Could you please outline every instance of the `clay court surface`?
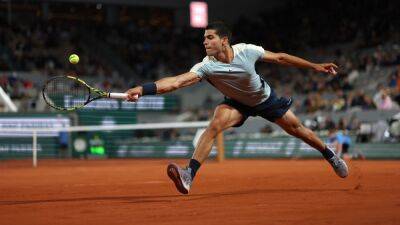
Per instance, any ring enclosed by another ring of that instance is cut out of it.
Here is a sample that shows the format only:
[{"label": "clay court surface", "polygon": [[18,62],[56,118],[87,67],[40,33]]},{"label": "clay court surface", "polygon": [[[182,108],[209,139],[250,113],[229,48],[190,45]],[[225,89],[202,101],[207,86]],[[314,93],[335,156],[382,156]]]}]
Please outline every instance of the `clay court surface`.
[{"label": "clay court surface", "polygon": [[[208,161],[198,174],[190,195],[184,196],[179,194],[166,175],[167,160],[41,160],[37,169],[30,168],[30,161],[0,161],[0,225],[25,224],[29,225],[42,224],[50,225],[57,224],[73,225],[78,224],[108,225],[115,224],[224,224],[294,224],[298,225],[323,224],[357,225],[362,224],[400,224],[400,161],[349,161],[351,175],[346,179],[341,179],[336,176],[327,163],[321,160],[229,160],[222,163]],[[180,165],[187,161],[177,160]]]}]

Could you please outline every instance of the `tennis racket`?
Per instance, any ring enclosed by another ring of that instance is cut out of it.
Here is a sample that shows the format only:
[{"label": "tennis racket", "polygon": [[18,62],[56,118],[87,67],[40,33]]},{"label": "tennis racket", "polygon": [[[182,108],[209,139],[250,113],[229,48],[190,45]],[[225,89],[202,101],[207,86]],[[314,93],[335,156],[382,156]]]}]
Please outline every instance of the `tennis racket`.
[{"label": "tennis racket", "polygon": [[70,76],[57,76],[48,80],[45,84],[42,91],[43,98],[48,105],[58,110],[71,111],[76,110],[82,108],[86,105],[93,101],[104,98],[108,98],[126,100],[128,94],[124,93],[111,93],[107,92],[94,88],[90,86],[84,81],[76,77]]}]

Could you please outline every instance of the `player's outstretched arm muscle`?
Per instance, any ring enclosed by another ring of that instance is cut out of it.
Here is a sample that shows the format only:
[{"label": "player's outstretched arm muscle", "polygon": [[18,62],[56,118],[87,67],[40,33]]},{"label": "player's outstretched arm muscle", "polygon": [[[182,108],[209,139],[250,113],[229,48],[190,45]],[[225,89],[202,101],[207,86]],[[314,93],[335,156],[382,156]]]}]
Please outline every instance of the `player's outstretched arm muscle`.
[{"label": "player's outstretched arm muscle", "polygon": [[[200,81],[201,79],[196,73],[192,72],[188,72],[183,74],[175,76],[170,77],[166,77],[154,82],[155,86],[154,94],[162,94],[166,93],[171,92],[180,88],[181,88],[192,85]],[[135,101],[139,98],[136,97],[139,96],[139,97],[143,95],[143,86],[137,86],[137,87],[129,89],[129,90],[125,92],[129,95],[128,96],[127,100],[130,101]]]},{"label": "player's outstretched arm muscle", "polygon": [[300,68],[312,69],[316,71],[316,72],[320,72],[327,73],[335,75],[336,71],[335,70],[339,67],[333,63],[319,63],[321,64],[311,62],[296,56],[291,55],[284,53],[276,53],[268,51],[265,51],[265,53],[262,58],[262,61],[267,62],[283,65],[290,66],[292,66]]},{"label": "player's outstretched arm muscle", "polygon": [[171,92],[180,88],[181,88],[192,85],[200,81],[201,79],[196,73],[192,72],[188,72],[183,74],[172,77],[169,77],[163,78],[155,82],[157,86],[157,94],[161,94],[169,92]]}]

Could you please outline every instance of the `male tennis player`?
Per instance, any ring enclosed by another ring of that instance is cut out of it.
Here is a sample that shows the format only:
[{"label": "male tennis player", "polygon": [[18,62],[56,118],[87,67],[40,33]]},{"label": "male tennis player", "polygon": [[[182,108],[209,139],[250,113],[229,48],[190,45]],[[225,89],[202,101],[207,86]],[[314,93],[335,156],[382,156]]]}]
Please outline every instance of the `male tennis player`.
[{"label": "male tennis player", "polygon": [[230,46],[231,32],[223,22],[215,22],[209,24],[205,30],[203,43],[207,54],[203,61],[193,66],[189,72],[176,76],[164,78],[152,83],[148,83],[128,90],[128,101],[137,101],[137,96],[161,94],[169,92],[206,80],[225,95],[225,100],[216,107],[213,117],[205,132],[201,136],[191,160],[186,168],[182,168],[173,163],[167,166],[167,174],[175,184],[178,191],[184,194],[188,194],[196,173],[209,154],[217,134],[231,127],[240,127],[249,116],[260,116],[277,124],[289,134],[302,140],[322,153],[323,157],[329,162],[338,176],[344,178],[348,176],[348,169],[346,163],[341,159],[319,138],[309,129],[303,126],[299,120],[289,108],[292,103],[291,99],[278,98],[273,89],[255,72],[255,64],[257,60],[284,65],[311,69],[315,71],[334,75],[337,67],[334,63],[325,63],[319,64],[310,62],[300,58],[283,53],[276,53],[265,51],[262,47],[243,43]]}]

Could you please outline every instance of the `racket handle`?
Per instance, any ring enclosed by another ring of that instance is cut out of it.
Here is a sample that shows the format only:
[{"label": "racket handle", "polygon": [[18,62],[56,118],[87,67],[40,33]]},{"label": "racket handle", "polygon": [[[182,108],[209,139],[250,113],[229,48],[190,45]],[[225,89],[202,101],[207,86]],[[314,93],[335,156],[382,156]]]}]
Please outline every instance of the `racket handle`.
[{"label": "racket handle", "polygon": [[124,93],[109,93],[109,96],[107,97],[114,99],[121,99],[125,100],[128,96],[128,94]]},{"label": "racket handle", "polygon": [[[109,98],[117,99],[126,100],[128,96],[128,94],[124,93],[109,93]],[[137,99],[140,97],[137,95],[134,97]]]}]

